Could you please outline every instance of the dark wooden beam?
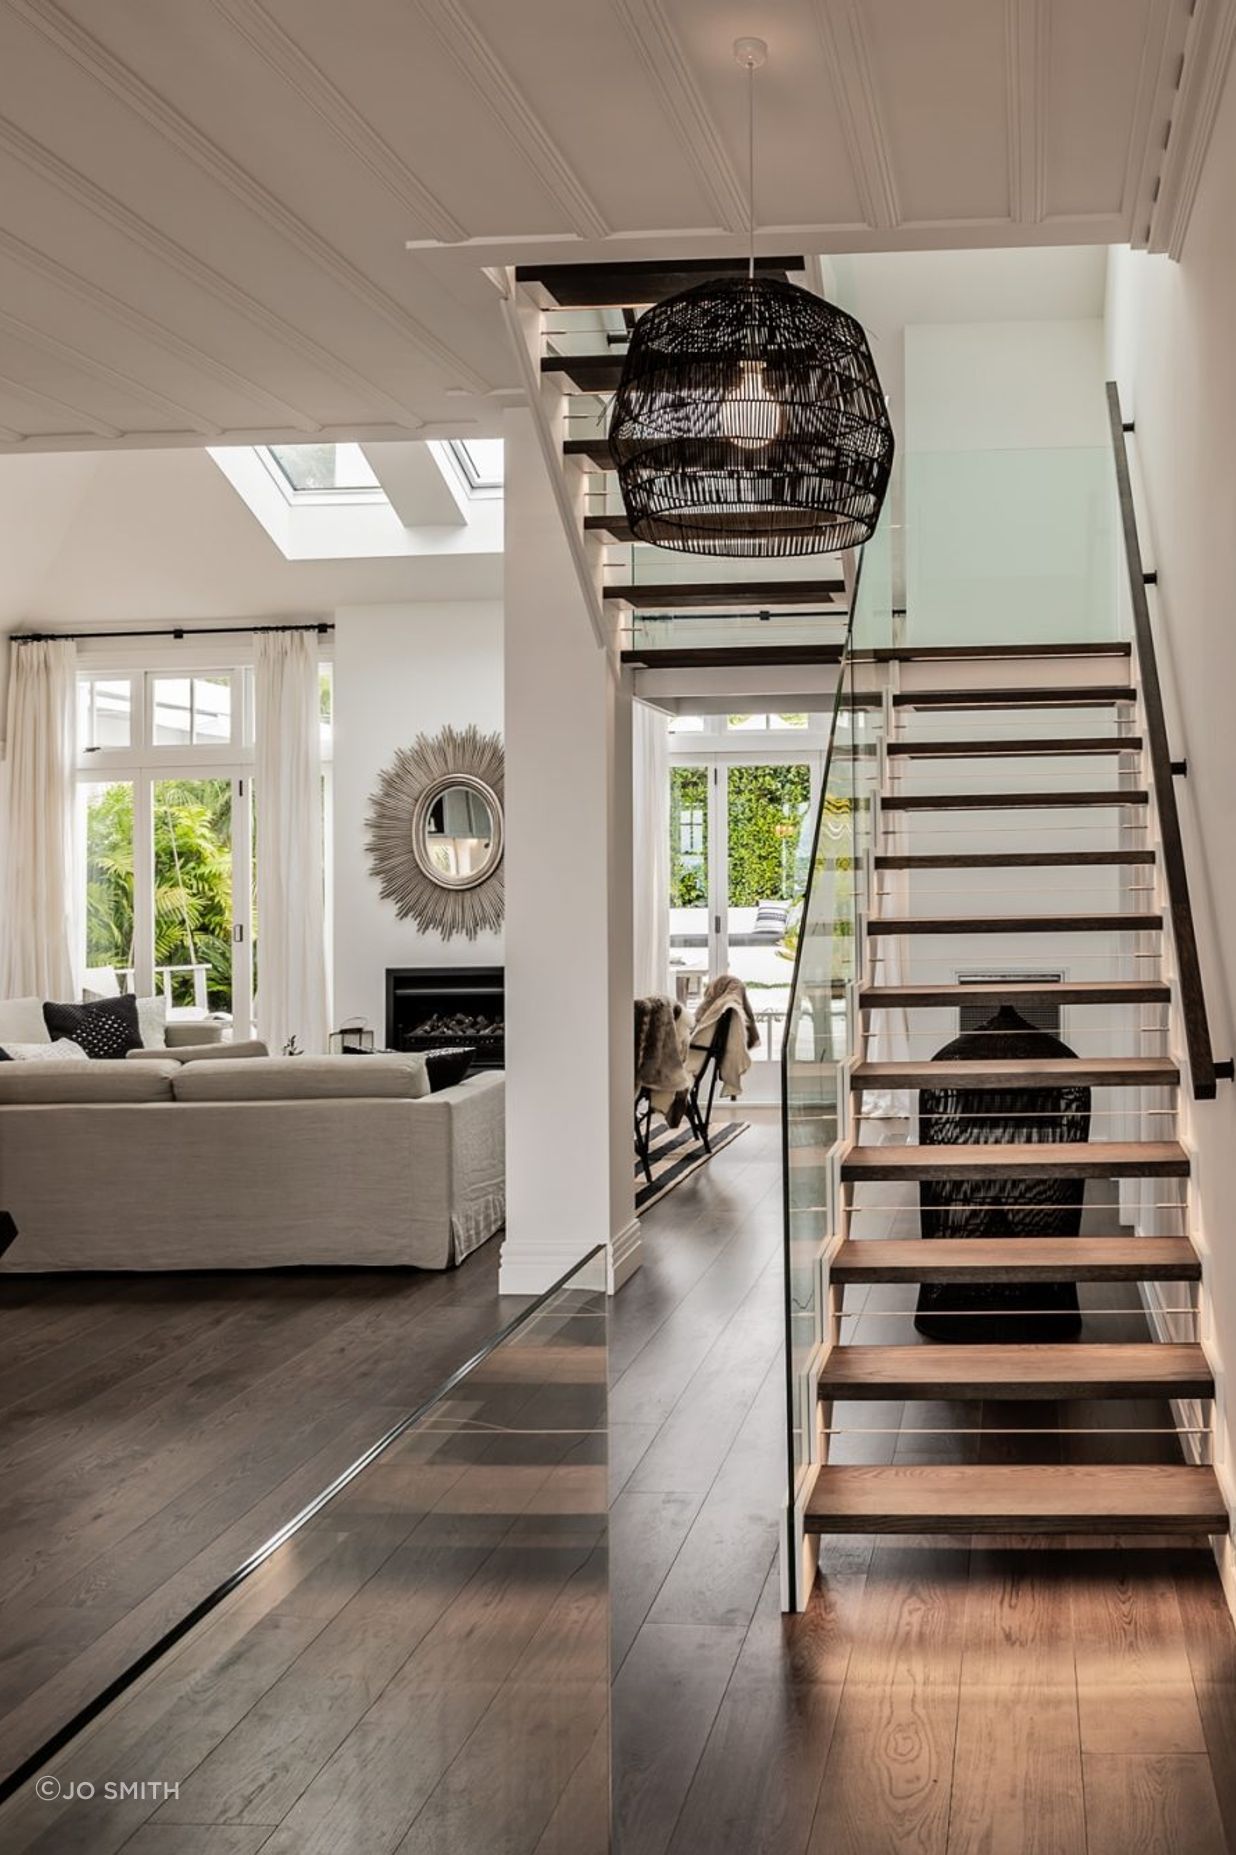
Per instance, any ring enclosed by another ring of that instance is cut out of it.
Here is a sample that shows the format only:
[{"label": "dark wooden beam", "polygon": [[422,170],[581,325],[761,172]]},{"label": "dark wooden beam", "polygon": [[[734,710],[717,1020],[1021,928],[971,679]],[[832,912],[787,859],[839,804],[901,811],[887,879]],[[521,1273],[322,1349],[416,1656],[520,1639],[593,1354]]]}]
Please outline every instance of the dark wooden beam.
[{"label": "dark wooden beam", "polygon": [[[733,278],[747,273],[747,258],[631,261],[627,263],[598,263],[516,266],[516,282],[528,287],[541,306],[562,308],[643,307],[709,280]],[[786,280],[791,272],[802,272],[806,262],[802,256],[756,258],[756,275]]]}]

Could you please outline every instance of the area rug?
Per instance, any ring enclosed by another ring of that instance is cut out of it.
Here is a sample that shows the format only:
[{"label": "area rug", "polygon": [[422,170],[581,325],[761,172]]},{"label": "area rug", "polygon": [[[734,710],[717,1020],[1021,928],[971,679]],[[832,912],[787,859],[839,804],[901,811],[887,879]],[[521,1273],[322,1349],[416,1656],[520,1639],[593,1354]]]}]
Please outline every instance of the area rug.
[{"label": "area rug", "polygon": [[637,1214],[645,1212],[747,1129],[750,1123],[734,1121],[722,1125],[710,1132],[712,1155],[706,1152],[685,1123],[677,1129],[671,1129],[663,1123],[651,1142],[652,1181],[648,1181],[638,1157],[635,1161],[636,1195],[635,1202]]}]

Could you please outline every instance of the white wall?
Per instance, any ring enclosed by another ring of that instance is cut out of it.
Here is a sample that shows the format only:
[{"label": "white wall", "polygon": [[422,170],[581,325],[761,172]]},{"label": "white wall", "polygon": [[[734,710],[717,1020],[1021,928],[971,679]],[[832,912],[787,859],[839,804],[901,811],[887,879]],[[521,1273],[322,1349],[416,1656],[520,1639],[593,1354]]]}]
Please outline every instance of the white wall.
[{"label": "white wall", "polygon": [[504,1293],[541,1293],[595,1245],[608,1245],[614,1287],[639,1263],[631,1139],[633,1080],[633,986],[631,700],[613,658],[596,646],[530,412],[520,408],[505,413],[507,542],[505,564],[507,779],[507,1017],[506,1086],[507,1220],[499,1279]]},{"label": "white wall", "polygon": [[911,325],[905,329],[905,476],[908,636],[912,641],[940,643],[1009,639],[1053,641],[1110,635],[1115,621],[1112,501],[1103,390],[1103,325],[1094,318]]},{"label": "white wall", "polygon": [[[1179,694],[1172,723],[1172,752],[1188,758],[1188,779],[1177,782],[1216,1055],[1230,1058],[1236,1043],[1229,1001],[1236,995],[1236,643],[1236,360],[1232,307],[1236,297],[1236,69],[1229,73],[1179,263],[1139,254],[1112,254],[1107,332],[1126,417],[1135,419],[1135,457],[1144,491],[1143,550],[1159,577],[1152,599],[1160,654]],[[1236,1468],[1229,1441],[1236,1429],[1236,1249],[1232,1241],[1232,1207],[1236,1200],[1236,1088],[1220,1081],[1217,1101],[1192,1106],[1188,1136],[1194,1149],[1193,1228],[1206,1253],[1206,1278],[1213,1323],[1209,1338],[1219,1369],[1219,1407],[1225,1430],[1219,1465],[1233,1512],[1236,1508]],[[1226,1571],[1230,1600],[1236,1597],[1236,1576],[1229,1543]]]},{"label": "white wall", "polygon": [[365,853],[365,823],[370,797],[397,748],[411,745],[418,733],[474,723],[484,732],[503,730],[503,610],[497,602],[425,603],[340,608],[335,614],[334,667],[335,680],[333,1009],[336,1026],[360,1015],[370,1021],[381,1044],[384,1033],[384,977],[387,967],[501,964],[503,960],[502,934],[444,939],[397,918],[393,904],[381,899]]}]

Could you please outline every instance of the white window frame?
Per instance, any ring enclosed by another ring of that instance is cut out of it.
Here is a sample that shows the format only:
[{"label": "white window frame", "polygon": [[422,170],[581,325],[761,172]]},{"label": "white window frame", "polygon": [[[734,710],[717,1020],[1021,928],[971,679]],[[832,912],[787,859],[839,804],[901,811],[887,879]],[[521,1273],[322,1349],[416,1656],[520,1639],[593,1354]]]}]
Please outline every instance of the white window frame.
[{"label": "white window frame", "polygon": [[[669,767],[703,767],[707,772],[707,836],[706,877],[707,887],[708,971],[714,974],[725,971],[728,960],[728,771],[732,765],[807,765],[809,772],[809,816],[818,810],[825,768],[826,719],[813,715],[806,729],[719,733],[708,729],[670,738]],[[704,718],[719,723],[724,730],[725,716]],[[763,1068],[776,1068],[763,1059]]]},{"label": "white window frame", "polygon": [[[253,1026],[253,850],[254,700],[251,649],[236,650],[237,638],[228,637],[229,650],[222,654],[205,636],[191,645],[179,640],[166,649],[153,639],[143,662],[113,654],[103,639],[95,646],[79,642],[78,680],[131,681],[131,740],[128,748],[78,748],[75,776],[79,785],[132,783],[134,794],[134,984],[141,997],[155,991],[154,920],[154,788],[163,779],[230,778],[232,787],[232,1017],[235,1036],[248,1036]],[[227,676],[232,682],[232,741],[228,744],[154,744],[154,682],[173,676]],[[328,972],[333,938],[333,766],[334,704],[332,687],[331,731],[322,747],[325,929]],[[319,665],[331,665],[330,638],[319,638]],[[84,962],[85,914],[78,923],[79,952]],[[84,875],[84,842],[79,851],[78,885]]]}]

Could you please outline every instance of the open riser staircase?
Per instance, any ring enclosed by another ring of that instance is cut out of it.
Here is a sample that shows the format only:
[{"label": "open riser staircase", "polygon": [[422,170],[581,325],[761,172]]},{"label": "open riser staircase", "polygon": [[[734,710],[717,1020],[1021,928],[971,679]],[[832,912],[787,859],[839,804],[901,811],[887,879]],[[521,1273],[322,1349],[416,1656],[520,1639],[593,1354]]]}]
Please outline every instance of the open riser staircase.
[{"label": "open riser staircase", "polygon": [[[882,744],[871,768],[870,908],[861,924],[856,1038],[847,1132],[838,1154],[838,1228],[827,1258],[827,1326],[818,1375],[820,1462],[803,1516],[808,1535],[896,1532],[1202,1535],[1227,1530],[1228,1514],[1211,1459],[1212,1364],[1206,1350],[1202,1261],[1192,1235],[1189,1150],[1180,1133],[1182,1066],[1174,1052],[1179,1001],[1143,707],[1127,646],[1113,645],[1105,656],[1060,648],[1017,663],[905,651],[888,667]],[[1063,1038],[1076,1055],[1001,1056],[1001,1033],[978,1031],[959,1060],[932,1060],[960,1027],[1009,1009]],[[920,1194],[981,1181],[986,1235],[928,1241],[918,1234]],[[930,1338],[914,1332],[914,1297],[924,1284],[949,1306],[967,1289],[1019,1297],[1002,1319],[960,1310]],[[1072,1180],[1086,1193],[1079,1237],[1035,1235],[1033,1183]],[[980,1122],[967,1140],[964,1113],[915,1132],[922,1090],[956,1088],[979,1117],[985,1097],[999,1106],[999,1143]],[[1056,1336],[1059,1284],[1078,1285],[1084,1317],[1076,1337]],[[1083,1140],[1057,1097],[1012,1092],[1088,1088],[1089,1126]],[[863,1413],[901,1408],[902,1440],[881,1453]],[[1098,1402],[1105,1407],[1096,1441],[1084,1419]],[[1167,1408],[1186,1420],[1180,1448]],[[997,1337],[962,1338],[994,1324]]]},{"label": "open riser staircase", "polygon": [[[842,664],[852,735],[877,740],[853,794],[867,901],[853,927],[847,1058],[833,1096],[818,1051],[795,1143],[787,1122],[787,1347],[790,1437],[784,1602],[801,1608],[818,1544],[851,1533],[1213,1534],[1228,1531],[1228,1510],[1213,1467],[1213,1365],[1206,1348],[1205,1267],[1191,1208],[1186,1096],[1214,1094],[1216,1071],[1209,1050],[1118,403],[1109,394],[1137,644],[1040,645],[1007,639],[957,648],[852,650],[855,561],[825,556],[768,566],[687,559],[634,544],[610,466],[605,432],[631,325],[641,306],[735,266],[725,263],[543,266],[515,271],[507,313],[595,639],[631,667],[819,678],[822,699]],[[915,1132],[921,1091],[946,1086],[1016,1114],[1017,1091],[1090,1090],[1088,1137],[1057,1140],[1039,1101],[1022,1138],[925,1140]],[[915,1296],[967,1286],[1021,1293],[1016,1319],[985,1340],[915,1334]],[[1075,1053],[934,1060],[939,1046],[1002,1007],[1055,1030]],[[998,1215],[992,1235],[926,1241],[919,1235],[919,1194],[977,1181]],[[1028,1190],[1067,1179],[1085,1196],[1080,1236],[1046,1238],[1018,1225]],[[1077,1290],[1085,1316],[1077,1336],[1049,1337],[1061,1284]],[[806,1165],[805,1209],[793,1206],[792,1164]],[[802,259],[761,260],[780,275],[802,270]]]}]

